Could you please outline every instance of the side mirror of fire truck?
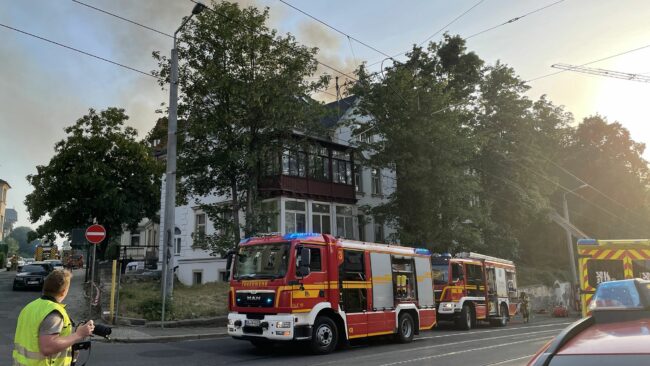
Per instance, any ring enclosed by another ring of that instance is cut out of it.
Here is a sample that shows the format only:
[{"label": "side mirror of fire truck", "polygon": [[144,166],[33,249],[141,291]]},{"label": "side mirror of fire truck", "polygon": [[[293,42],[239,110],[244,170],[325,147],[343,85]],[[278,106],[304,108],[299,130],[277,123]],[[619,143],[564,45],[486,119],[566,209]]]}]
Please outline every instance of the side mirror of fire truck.
[{"label": "side mirror of fire truck", "polygon": [[305,277],[305,276],[309,275],[310,271],[311,256],[311,252],[309,248],[304,248],[304,247],[300,249],[299,257],[300,263],[297,271],[297,275],[301,277]]},{"label": "side mirror of fire truck", "polygon": [[226,264],[226,270],[229,272],[232,266],[232,262],[234,257],[236,253],[237,252],[233,250],[229,250],[226,254],[227,263]]}]

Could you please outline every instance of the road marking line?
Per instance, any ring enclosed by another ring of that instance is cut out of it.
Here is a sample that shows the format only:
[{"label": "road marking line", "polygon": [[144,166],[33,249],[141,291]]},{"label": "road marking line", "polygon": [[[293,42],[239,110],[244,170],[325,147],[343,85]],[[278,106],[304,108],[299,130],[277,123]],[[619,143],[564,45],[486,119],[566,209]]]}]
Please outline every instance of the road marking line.
[{"label": "road marking line", "polygon": [[560,325],[566,325],[574,323],[572,322],[560,322],[562,323],[543,324],[545,325],[528,326],[512,327],[493,330],[486,330],[466,332],[461,332],[450,334],[439,335],[435,336],[423,337],[417,337],[416,340],[432,339],[462,335],[468,335],[475,334],[488,333],[508,331],[519,329],[530,329],[535,328],[548,327]]},{"label": "road marking line", "polygon": [[490,349],[507,346],[540,340],[548,339],[551,337],[540,337],[519,341],[511,342],[488,346],[451,352],[435,355],[406,360],[383,364],[379,366],[388,366],[399,365],[407,363],[428,360],[441,357],[450,356],[471,352]]},{"label": "road marking line", "polygon": [[[394,354],[398,353],[418,351],[440,347],[476,342],[488,340],[493,340],[521,336],[544,333],[557,332],[564,328],[547,330],[520,333],[484,338],[437,344],[419,347],[394,350],[383,352],[376,352],[370,355],[366,355],[355,357],[349,357],[345,359],[346,361],[366,359],[376,357],[385,354]],[[319,366],[340,363],[340,360],[336,360],[312,365],[313,366]],[[543,338],[549,338],[548,336]]]},{"label": "road marking line", "polygon": [[511,362],[520,360],[530,358],[534,356],[534,354],[529,354],[531,355],[521,356],[523,357],[514,358],[497,362],[483,365],[484,366],[493,366],[505,364]]}]

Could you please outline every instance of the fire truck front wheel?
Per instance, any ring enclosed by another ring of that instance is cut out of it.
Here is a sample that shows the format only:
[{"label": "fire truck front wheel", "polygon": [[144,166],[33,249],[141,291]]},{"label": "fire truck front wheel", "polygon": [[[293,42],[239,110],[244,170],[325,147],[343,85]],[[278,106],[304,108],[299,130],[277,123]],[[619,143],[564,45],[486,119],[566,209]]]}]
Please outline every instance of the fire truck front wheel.
[{"label": "fire truck front wheel", "polygon": [[310,347],[313,353],[320,354],[324,354],[331,353],[336,348],[338,340],[338,331],[335,322],[330,318],[326,316],[318,316],[315,321],[312,329],[312,338],[310,343]]},{"label": "fire truck front wheel", "polygon": [[414,323],[412,315],[405,312],[399,315],[398,325],[397,340],[401,343],[407,343],[411,342],[414,336]]},{"label": "fire truck front wheel", "polygon": [[462,309],[457,318],[455,319],[456,327],[462,330],[470,330],[474,324],[473,313],[472,308],[468,304],[464,304]]}]

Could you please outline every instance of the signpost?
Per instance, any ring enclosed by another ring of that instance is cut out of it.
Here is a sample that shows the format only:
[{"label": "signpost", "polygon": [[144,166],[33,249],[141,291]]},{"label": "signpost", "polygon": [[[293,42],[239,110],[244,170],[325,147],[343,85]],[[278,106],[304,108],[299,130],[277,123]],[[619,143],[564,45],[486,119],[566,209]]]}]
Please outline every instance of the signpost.
[{"label": "signpost", "polygon": [[106,230],[102,225],[94,224],[87,228],[85,233],[85,237],[87,241],[93,244],[92,255],[91,282],[90,286],[89,303],[89,311],[88,316],[91,317],[92,313],[92,302],[93,296],[94,278],[96,259],[96,250],[97,244],[101,243],[105,239],[106,235]]}]

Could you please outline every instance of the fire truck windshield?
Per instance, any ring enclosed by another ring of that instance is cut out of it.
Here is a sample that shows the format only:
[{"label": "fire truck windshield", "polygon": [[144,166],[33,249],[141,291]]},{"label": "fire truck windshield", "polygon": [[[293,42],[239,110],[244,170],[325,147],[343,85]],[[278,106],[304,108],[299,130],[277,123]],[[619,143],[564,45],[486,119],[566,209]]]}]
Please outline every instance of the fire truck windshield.
[{"label": "fire truck windshield", "polygon": [[448,278],[449,270],[449,264],[433,264],[432,267],[432,275],[434,283],[435,284],[440,284],[438,285],[446,284],[448,283],[449,277]]},{"label": "fire truck windshield", "polygon": [[268,244],[245,246],[240,248],[238,253],[234,271],[234,279],[282,278],[286,275],[289,261],[289,243],[274,243]]}]

